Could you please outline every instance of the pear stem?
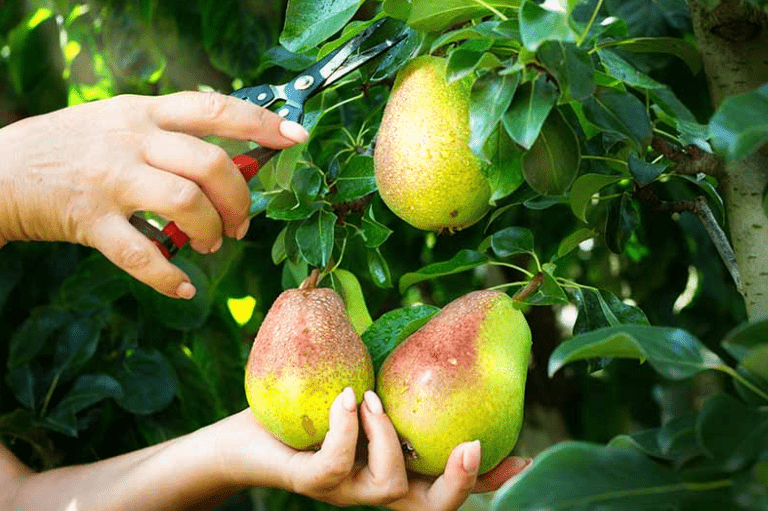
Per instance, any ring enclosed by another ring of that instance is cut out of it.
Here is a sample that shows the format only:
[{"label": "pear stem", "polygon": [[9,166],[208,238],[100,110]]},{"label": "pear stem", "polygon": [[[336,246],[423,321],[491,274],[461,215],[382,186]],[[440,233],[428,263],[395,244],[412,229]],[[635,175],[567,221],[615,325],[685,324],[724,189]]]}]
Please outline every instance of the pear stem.
[{"label": "pear stem", "polygon": [[319,271],[315,267],[310,274],[302,283],[299,287],[300,290],[307,290],[309,291],[314,290],[318,282]]},{"label": "pear stem", "polygon": [[513,301],[522,302],[537,292],[542,285],[544,281],[544,274],[540,272],[533,276],[533,277],[527,285],[522,288],[512,297]]}]

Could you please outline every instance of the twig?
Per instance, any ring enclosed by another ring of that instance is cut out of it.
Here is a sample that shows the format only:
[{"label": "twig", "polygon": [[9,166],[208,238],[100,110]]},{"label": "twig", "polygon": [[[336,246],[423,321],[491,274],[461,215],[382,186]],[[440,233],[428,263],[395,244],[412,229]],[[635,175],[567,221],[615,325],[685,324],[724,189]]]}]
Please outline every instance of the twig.
[{"label": "twig", "polygon": [[742,285],[735,254],[725,233],[714,216],[704,196],[700,196],[693,200],[669,201],[662,201],[653,191],[650,186],[636,186],[634,196],[641,201],[649,206],[653,212],[662,213],[675,213],[690,212],[697,215],[708,233],[739,291],[742,292]]},{"label": "twig", "polygon": [[695,175],[702,173],[712,176],[720,181],[725,177],[724,164],[722,159],[716,155],[705,151],[693,144],[681,148],[659,136],[654,136],[651,143],[652,148],[662,154],[668,159],[676,164],[673,168],[675,173],[687,175]]}]

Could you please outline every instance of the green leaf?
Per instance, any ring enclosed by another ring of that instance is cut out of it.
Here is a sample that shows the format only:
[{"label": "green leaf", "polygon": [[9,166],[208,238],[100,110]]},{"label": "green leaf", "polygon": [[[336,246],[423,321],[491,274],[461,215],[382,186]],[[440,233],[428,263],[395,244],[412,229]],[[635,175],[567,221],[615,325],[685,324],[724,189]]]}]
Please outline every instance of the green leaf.
[{"label": "green leaf", "polygon": [[373,157],[365,155],[354,155],[342,169],[336,181],[338,193],[338,200],[342,202],[350,201],[360,198],[373,192],[377,189],[374,174]]},{"label": "green leaf", "polygon": [[624,249],[639,223],[639,214],[635,209],[630,195],[625,191],[620,198],[611,200],[606,219],[604,238],[608,249],[617,254],[623,253]]},{"label": "green leaf", "polygon": [[78,421],[77,414],[107,398],[120,399],[123,395],[123,388],[116,379],[106,374],[83,374],[76,379],[72,387],[51,412],[45,417],[46,421],[53,425],[56,429],[72,436],[77,436],[78,431],[84,428]]},{"label": "green leaf", "polygon": [[331,273],[334,288],[341,297],[345,304],[347,315],[355,330],[358,334],[362,334],[372,323],[372,319],[366,305],[362,289],[358,280],[353,273],[343,269],[338,268]]},{"label": "green leaf", "polygon": [[537,54],[540,62],[556,79],[560,93],[559,104],[582,100],[591,95],[595,90],[594,68],[588,53],[584,50],[571,43],[549,40],[540,45]]},{"label": "green leaf", "polygon": [[610,88],[598,88],[595,94],[582,103],[584,114],[589,121],[605,130],[627,138],[633,143],[637,151],[643,153],[646,146],[650,143],[652,136],[652,128],[649,116],[642,102],[634,96],[628,93],[622,93]]},{"label": "green leaf", "polygon": [[488,262],[488,258],[475,250],[463,249],[448,261],[435,263],[426,266],[417,271],[404,274],[399,281],[399,290],[401,294],[409,287],[419,282],[443,276],[462,272],[482,266]]},{"label": "green leaf", "polygon": [[453,51],[448,59],[446,70],[447,81],[451,82],[459,80],[468,76],[479,70],[496,68],[502,66],[502,62],[491,52],[483,50],[475,50],[466,46],[477,46],[483,40],[467,42],[463,47]]},{"label": "green leaf", "polygon": [[523,172],[526,182],[535,190],[543,195],[551,195],[555,196],[564,194],[575,180],[580,166],[580,145],[573,130],[555,108],[548,116],[535,143],[525,154],[522,160]]},{"label": "green leaf", "polygon": [[157,412],[167,407],[175,396],[178,384],[178,379],[172,366],[163,354],[153,349],[137,348],[128,352],[114,376],[123,388],[123,395],[117,399],[118,404],[128,412],[138,415],[146,415]]},{"label": "green leaf", "polygon": [[393,287],[391,275],[388,265],[377,246],[377,248],[368,249],[367,254],[367,260],[369,273],[375,285],[380,288],[387,289]]},{"label": "green leaf", "polygon": [[542,284],[534,294],[521,300],[516,297],[516,301],[529,305],[561,305],[569,303],[568,297],[553,275],[546,270],[541,273],[543,279]]},{"label": "green leaf", "polygon": [[8,297],[21,279],[23,272],[22,255],[16,252],[14,245],[6,245],[0,253],[0,312],[4,307]]},{"label": "green leaf", "polygon": [[506,258],[519,253],[534,253],[534,244],[533,235],[531,231],[525,228],[517,227],[508,227],[494,233],[491,237],[490,245],[495,254],[501,258]]},{"label": "green leaf", "polygon": [[557,257],[561,258],[573,251],[583,242],[587,240],[595,237],[596,233],[594,230],[587,228],[580,228],[563,238],[558,247]]},{"label": "green leaf", "polygon": [[486,161],[490,161],[484,150],[487,141],[491,136],[509,107],[520,79],[520,73],[501,75],[490,71],[475,81],[471,89],[470,104],[470,147],[476,155]]},{"label": "green leaf", "polygon": [[13,334],[10,341],[9,352],[7,364],[10,368],[24,365],[36,357],[54,333],[72,322],[74,318],[70,312],[60,307],[54,306],[42,306],[32,310],[31,314]]},{"label": "green leaf", "polygon": [[729,332],[721,342],[722,347],[739,362],[742,367],[768,383],[768,320],[752,322],[747,322]]},{"label": "green leaf", "polygon": [[0,436],[22,441],[29,445],[40,459],[45,470],[61,465],[61,453],[57,451],[52,440],[41,421],[33,412],[18,407],[16,410],[0,415]]},{"label": "green leaf", "polygon": [[317,212],[311,217],[301,223],[296,232],[296,242],[303,258],[312,266],[323,268],[327,265],[333,251],[335,236],[334,236],[337,219],[335,214],[324,209]]},{"label": "green leaf", "polygon": [[289,0],[285,15],[285,25],[280,36],[280,43],[288,50],[294,52],[303,52],[326,40],[342,29],[353,16],[363,0]]},{"label": "green leaf", "polygon": [[663,53],[673,55],[680,58],[689,68],[692,74],[698,74],[701,69],[701,59],[698,48],[693,44],[682,39],[670,37],[639,37],[601,44],[601,48],[616,47],[626,51],[641,53]]},{"label": "green leaf", "polygon": [[660,503],[671,509],[728,509],[731,505],[730,479],[701,478],[696,481],[688,481],[678,472],[653,461],[637,449],[617,445],[609,446],[567,441],[556,445],[537,456],[532,465],[499,491],[492,501],[491,510],[496,511],[530,511],[547,509],[562,511],[593,510],[638,510],[660,509]]},{"label": "green leaf", "polygon": [[592,331],[604,327],[631,324],[649,325],[648,319],[640,308],[632,305],[625,304],[612,293],[605,290],[595,290],[587,288],[581,288],[574,291],[578,312],[577,318],[573,328],[574,335]]},{"label": "green leaf", "polygon": [[765,114],[768,109],[768,83],[748,93],[732,96],[724,100],[710,120],[709,129],[713,147],[729,161],[737,161],[747,157],[768,141],[768,118]]},{"label": "green leaf", "polygon": [[373,206],[369,204],[363,217],[359,234],[363,239],[365,246],[369,248],[376,248],[383,244],[393,231],[377,221],[375,217],[374,217]]},{"label": "green leaf", "polygon": [[651,163],[639,158],[635,153],[630,153],[628,163],[628,168],[637,183],[641,186],[645,186],[656,180],[667,168],[667,164],[657,164]]},{"label": "green leaf", "polygon": [[550,377],[566,364],[575,361],[603,357],[630,358],[646,361],[662,376],[669,379],[677,380],[689,378],[706,369],[718,369],[726,366],[718,356],[703,345],[696,337],[681,329],[640,325],[619,325],[599,329],[591,332],[580,334],[560,344],[552,354],[549,363],[548,370]]},{"label": "green leaf", "polygon": [[189,300],[168,297],[159,293],[145,284],[132,280],[130,286],[132,293],[136,298],[143,312],[156,319],[169,328],[185,331],[197,329],[204,324],[211,310],[213,298],[213,290],[210,285],[208,277],[201,268],[183,256],[174,257],[174,263],[190,277],[192,283],[197,289],[195,296]]},{"label": "green leaf", "polygon": [[83,317],[67,325],[58,337],[54,357],[54,369],[58,374],[67,373],[74,373],[94,356],[100,339],[101,327],[95,320],[89,317]]},{"label": "green leaf", "polygon": [[601,62],[607,73],[624,83],[630,86],[642,89],[658,89],[665,88],[665,86],[643,73],[639,71],[631,64],[619,56],[613,51],[605,49],[599,49],[597,52]]},{"label": "green leaf", "polygon": [[485,143],[484,152],[489,158],[491,164],[484,170],[492,191],[490,203],[494,204],[499,200],[508,196],[518,189],[525,182],[522,170],[522,157],[524,153],[518,149],[503,127],[499,124]]},{"label": "green leaf", "polygon": [[766,447],[766,438],[768,438],[768,410],[761,410],[750,407],[730,396],[721,393],[711,396],[705,403],[696,420],[696,433],[698,440],[709,456],[728,472],[738,471],[752,464],[758,456]]},{"label": "green leaf", "polygon": [[550,40],[566,42],[575,42],[576,37],[570,26],[567,13],[560,11],[549,10],[529,0],[524,0],[521,6],[519,18],[521,39],[524,46],[531,51],[535,51],[545,41]]},{"label": "green leaf", "polygon": [[542,75],[535,80],[521,85],[517,91],[509,108],[503,117],[503,123],[507,132],[512,139],[526,149],[530,149],[538,138],[541,128],[557,100],[558,94],[557,87]]},{"label": "green leaf", "polygon": [[423,304],[411,307],[397,309],[385,313],[369,326],[362,335],[363,342],[367,347],[371,355],[374,367],[374,372],[377,373],[387,356],[404,340],[423,325],[439,311],[438,307]]},{"label": "green leaf", "polygon": [[408,21],[408,25],[419,31],[434,32],[441,31],[453,25],[475,18],[492,14],[488,7],[498,10],[519,7],[520,0],[488,0],[481,3],[469,2],[465,0],[412,0]]},{"label": "green leaf", "polygon": [[456,42],[475,39],[500,40],[519,40],[519,29],[516,20],[510,19],[505,21],[494,20],[481,22],[471,26],[462,27],[444,34],[437,38],[432,44],[430,49],[430,53],[434,53],[438,49],[446,45]]}]

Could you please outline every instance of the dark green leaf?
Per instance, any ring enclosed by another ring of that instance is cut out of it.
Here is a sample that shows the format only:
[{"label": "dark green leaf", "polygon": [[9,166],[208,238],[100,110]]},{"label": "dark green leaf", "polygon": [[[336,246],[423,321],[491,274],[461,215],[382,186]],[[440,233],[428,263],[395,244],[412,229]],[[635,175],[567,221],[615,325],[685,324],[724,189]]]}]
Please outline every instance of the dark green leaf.
[{"label": "dark green leaf", "polygon": [[368,348],[372,358],[376,374],[386,358],[404,339],[417,330],[439,311],[437,307],[430,305],[418,305],[412,307],[396,309],[385,313],[369,326],[362,336],[363,341]]},{"label": "dark green leaf", "polygon": [[434,53],[438,49],[443,46],[456,42],[473,39],[504,40],[519,40],[519,29],[516,20],[511,20],[501,21],[494,20],[488,21],[483,21],[475,25],[462,27],[444,34],[435,40],[431,46],[430,53]]},{"label": "dark green leaf", "polygon": [[106,374],[86,374],[78,376],[72,387],[52,411],[45,417],[47,421],[61,431],[65,432],[71,436],[76,436],[80,428],[78,424],[77,414],[105,399],[109,398],[120,399],[123,395],[123,388],[116,379]]},{"label": "dark green leaf", "polygon": [[741,160],[752,153],[768,141],[768,118],[765,114],[768,109],[768,83],[748,93],[732,96],[724,100],[710,121],[709,126],[713,146],[729,161]]},{"label": "dark green leaf", "polygon": [[651,460],[643,453],[631,447],[598,445],[568,441],[556,445],[537,457],[534,463],[497,494],[492,505],[493,511],[530,511],[548,509],[563,511],[572,511],[588,509],[625,510],[660,509],[660,503],[675,509],[727,509],[730,505],[730,479],[714,479],[688,483],[681,474]]},{"label": "dark green leaf", "polygon": [[526,149],[530,149],[538,138],[541,128],[557,100],[557,87],[542,75],[535,80],[521,85],[517,91],[509,108],[503,117],[503,123],[507,132],[512,139]]},{"label": "dark green leaf", "polygon": [[766,346],[768,346],[768,320],[760,320],[762,321],[749,322],[742,324],[728,333],[722,341],[723,348],[732,356],[739,361],[743,360],[752,350]]},{"label": "dark green leaf", "polygon": [[446,76],[448,81],[451,82],[467,77],[472,74],[477,70],[490,69],[502,66],[501,61],[493,53],[486,51],[480,51],[467,48],[460,48],[451,53],[446,68]]},{"label": "dark green leaf", "polygon": [[337,219],[335,214],[324,209],[314,214],[314,215],[301,223],[296,232],[296,242],[303,258],[312,266],[323,268],[327,265],[332,253],[334,244],[334,232]]},{"label": "dark green leaf", "polygon": [[517,227],[508,227],[494,233],[491,237],[491,247],[496,255],[501,258],[505,258],[520,253],[533,253],[534,249],[534,244],[533,235],[531,231],[525,228]]},{"label": "dark green leaf", "polygon": [[709,456],[720,464],[725,471],[732,472],[740,470],[753,463],[759,454],[766,449],[766,440],[768,436],[768,410],[761,410],[750,407],[732,397],[725,394],[716,394],[707,399],[696,421],[696,435]]},{"label": "dark green leaf", "polygon": [[23,268],[21,256],[15,249],[14,245],[4,246],[0,254],[0,312],[2,311],[8,297],[23,275]]},{"label": "dark green leaf", "polygon": [[524,155],[522,161],[523,172],[526,182],[535,190],[543,195],[563,195],[575,180],[580,166],[580,145],[573,130],[555,108],[548,116],[535,143]]},{"label": "dark green leaf", "polygon": [[500,75],[491,71],[476,80],[471,89],[470,104],[470,147],[475,154],[486,161],[490,161],[484,150],[487,141],[497,127],[503,116],[509,107],[520,79],[520,73]]},{"label": "dark green leaf", "polygon": [[408,287],[419,282],[447,275],[458,273],[479,267],[487,263],[489,258],[476,251],[465,249],[459,252],[452,258],[448,261],[435,263],[426,266],[415,272],[407,273],[402,276],[399,283],[399,287],[400,293],[404,293]]},{"label": "dark green leaf", "polygon": [[83,317],[67,325],[58,337],[54,357],[54,369],[58,374],[75,372],[87,362],[95,353],[100,339],[101,327],[95,320],[89,317]]},{"label": "dark green leaf", "polygon": [[676,380],[689,378],[703,370],[722,368],[724,364],[718,356],[707,348],[695,337],[686,331],[674,328],[639,325],[617,325],[578,335],[560,344],[550,357],[548,371],[551,376],[566,364],[578,360],[604,357],[631,358],[649,362],[654,369],[665,378]]},{"label": "dark green leaf", "polygon": [[43,468],[49,469],[61,464],[61,453],[57,452],[53,442],[41,421],[32,411],[19,408],[13,411],[0,416],[0,436],[25,442],[33,449],[42,462]]},{"label": "dark green leaf", "polygon": [[178,380],[175,371],[164,355],[158,351],[138,348],[126,354],[124,359],[114,375],[123,389],[123,395],[116,400],[122,408],[131,413],[139,415],[145,415],[157,412],[167,407],[175,396],[178,384]]},{"label": "dark green leaf", "polygon": [[279,42],[291,52],[302,52],[315,46],[329,38],[344,27],[353,16],[362,2],[361,0],[289,0],[286,11],[285,18],[286,22]]},{"label": "dark green leaf", "polygon": [[627,179],[623,176],[615,176],[604,174],[585,174],[578,178],[571,188],[570,200],[571,210],[576,217],[583,222],[587,223],[587,209],[592,202],[592,197],[601,190],[607,186],[617,183],[623,179]]},{"label": "dark green leaf", "polygon": [[603,44],[601,48],[612,47],[617,47],[623,50],[640,53],[664,53],[673,55],[678,57],[685,62],[693,74],[698,74],[701,68],[701,58],[697,47],[693,44],[680,38],[666,37],[639,37]]},{"label": "dark green leaf", "polygon": [[580,228],[562,239],[558,247],[557,257],[561,258],[573,251],[583,242],[593,238],[597,234],[592,229],[586,228]]},{"label": "dark green leaf", "polygon": [[316,203],[309,204],[300,200],[293,191],[283,190],[273,197],[269,203],[266,210],[266,216],[271,219],[287,221],[296,220],[304,220],[310,216],[317,210],[318,206]]},{"label": "dark green leaf", "polygon": [[575,42],[576,37],[570,26],[567,13],[561,11],[549,10],[529,0],[524,0],[520,9],[520,30],[522,43],[529,51],[535,51],[545,41],[550,40],[566,42]]},{"label": "dark green leaf", "polygon": [[530,305],[561,305],[570,303],[564,291],[553,275],[547,271],[542,272],[543,279],[542,284],[534,294],[522,300],[516,300],[522,303]]},{"label": "dark green leaf", "polygon": [[354,155],[342,169],[336,181],[338,193],[338,200],[344,202],[354,200],[369,194],[376,190],[376,182],[374,176],[373,157],[365,155]]},{"label": "dark green leaf", "polygon": [[70,309],[87,310],[103,307],[129,292],[128,283],[129,276],[123,271],[99,253],[95,253],[90,257],[84,260],[78,265],[77,271],[64,281],[59,291],[59,297],[60,303]]},{"label": "dark green leaf", "polygon": [[159,321],[166,326],[174,329],[186,331],[193,330],[205,323],[212,306],[213,292],[207,276],[199,267],[183,256],[178,256],[173,260],[176,265],[189,275],[191,282],[197,289],[195,296],[190,300],[186,300],[168,297],[137,281],[131,281],[131,289],[143,312]]},{"label": "dark green leaf", "polygon": [[667,164],[657,164],[651,163],[637,157],[636,153],[630,153],[628,164],[628,168],[637,183],[642,186],[647,185],[656,180],[667,168]]},{"label": "dark green leaf", "polygon": [[621,254],[630,238],[639,224],[639,215],[635,209],[631,198],[629,194],[625,192],[620,199],[615,199],[611,201],[606,219],[605,232],[605,238],[606,246],[613,252],[617,254]]},{"label": "dark green leaf", "polygon": [[584,50],[571,43],[549,40],[540,45],[537,54],[541,63],[556,79],[560,93],[560,104],[576,100],[582,100],[591,95],[595,89],[594,69],[588,53]]},{"label": "dark green leaf", "polygon": [[645,74],[639,71],[631,64],[617,55],[614,51],[601,48],[598,52],[602,65],[609,74],[627,85],[643,89],[660,89],[665,87],[664,85],[651,78]]},{"label": "dark green leaf", "polygon": [[365,246],[369,248],[375,248],[383,244],[393,231],[375,219],[372,205],[369,205],[362,219],[362,224],[359,233],[362,236]]},{"label": "dark green leaf", "polygon": [[426,32],[434,32],[443,30],[448,27],[473,18],[491,14],[489,7],[496,9],[515,8],[519,6],[519,0],[488,0],[481,3],[468,2],[464,0],[412,0],[409,14],[408,25],[418,30]]},{"label": "dark green leaf", "polygon": [[652,136],[652,130],[651,123],[644,105],[640,100],[628,93],[622,93],[610,88],[598,88],[596,94],[582,103],[584,114],[589,121],[605,130],[619,135],[628,139],[633,142],[637,151],[644,152],[645,147],[650,143]]},{"label": "dark green leaf", "polygon": [[62,308],[54,306],[43,306],[34,309],[29,317],[13,334],[10,341],[8,360],[8,367],[12,367],[24,365],[36,357],[53,334],[74,320],[71,313]]},{"label": "dark green leaf", "polygon": [[490,164],[485,170],[492,192],[490,201],[493,205],[499,200],[510,195],[524,183],[522,168],[522,157],[524,153],[516,146],[502,126],[497,124],[496,129],[492,132],[484,147],[484,152],[490,160]]}]

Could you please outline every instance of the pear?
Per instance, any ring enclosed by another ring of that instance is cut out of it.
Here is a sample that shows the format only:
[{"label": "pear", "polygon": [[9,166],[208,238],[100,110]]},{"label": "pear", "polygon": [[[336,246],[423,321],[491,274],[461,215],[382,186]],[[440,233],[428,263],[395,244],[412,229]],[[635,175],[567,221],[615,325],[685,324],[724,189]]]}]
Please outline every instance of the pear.
[{"label": "pear", "polygon": [[469,108],[471,81],[467,78],[448,83],[446,76],[446,59],[437,57],[422,56],[412,60],[399,71],[383,114],[374,152],[374,173],[380,196],[388,207],[403,220],[419,229],[440,232],[453,232],[474,224],[488,211],[491,190],[481,162],[469,148],[470,127]]},{"label": "pear", "polygon": [[531,345],[531,333],[525,318],[507,294],[492,290],[483,290],[470,293],[450,303],[418,330],[403,341],[386,359],[377,376],[377,392],[403,443],[408,468],[419,473],[432,476],[442,473],[452,450],[462,442],[481,440],[481,474],[489,471],[511,452],[516,442],[522,424],[524,392]]},{"label": "pear", "polygon": [[374,375],[370,354],[347,317],[344,304],[336,292],[328,288],[317,288],[317,270],[296,289],[286,290],[279,295],[267,313],[252,345],[245,372],[245,391],[250,408],[258,421],[279,440],[298,450],[314,449],[320,445],[329,429],[329,410],[334,399],[348,386],[354,389],[359,405],[366,390],[373,390]]}]

